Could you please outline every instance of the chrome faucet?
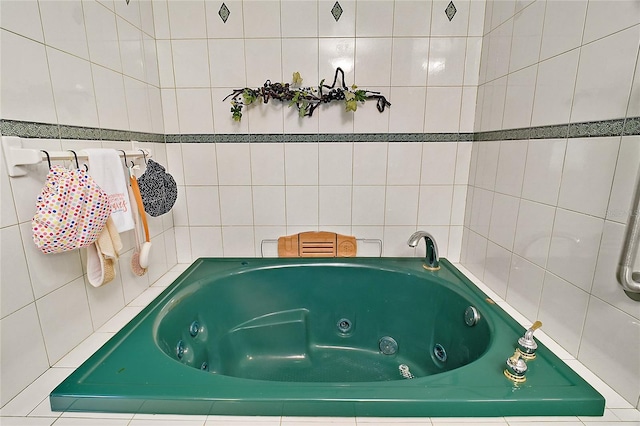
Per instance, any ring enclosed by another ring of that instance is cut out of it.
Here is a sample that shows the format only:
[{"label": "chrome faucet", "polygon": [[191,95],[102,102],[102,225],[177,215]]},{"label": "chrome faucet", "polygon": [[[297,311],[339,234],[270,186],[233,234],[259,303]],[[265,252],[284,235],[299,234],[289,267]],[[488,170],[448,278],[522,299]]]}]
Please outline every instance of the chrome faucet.
[{"label": "chrome faucet", "polygon": [[425,231],[417,231],[411,235],[407,242],[410,247],[416,247],[418,244],[421,238],[425,238],[426,250],[425,262],[423,266],[425,269],[434,271],[440,269],[439,260],[438,250],[436,242],[433,236],[429,233]]}]

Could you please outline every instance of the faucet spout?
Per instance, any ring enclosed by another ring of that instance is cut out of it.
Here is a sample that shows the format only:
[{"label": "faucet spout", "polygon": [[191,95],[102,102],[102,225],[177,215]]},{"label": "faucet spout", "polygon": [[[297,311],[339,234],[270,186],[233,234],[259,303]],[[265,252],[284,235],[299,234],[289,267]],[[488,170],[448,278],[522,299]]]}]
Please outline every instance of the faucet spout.
[{"label": "faucet spout", "polygon": [[426,246],[426,251],[424,267],[425,269],[434,271],[440,269],[439,260],[438,250],[436,242],[434,237],[429,233],[425,231],[417,231],[411,235],[407,242],[410,247],[416,247],[421,239],[424,238]]}]

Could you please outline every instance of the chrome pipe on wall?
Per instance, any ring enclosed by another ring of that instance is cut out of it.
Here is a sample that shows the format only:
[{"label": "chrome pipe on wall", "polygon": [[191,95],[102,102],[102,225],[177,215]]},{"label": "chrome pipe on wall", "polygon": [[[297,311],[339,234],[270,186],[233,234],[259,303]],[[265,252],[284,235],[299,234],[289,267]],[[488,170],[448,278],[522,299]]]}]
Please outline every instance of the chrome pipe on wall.
[{"label": "chrome pipe on wall", "polygon": [[618,268],[618,280],[625,291],[635,293],[640,293],[640,272],[633,272],[633,265],[637,255],[640,244],[640,169],[637,175],[637,180],[629,218],[626,231],[625,239]]}]

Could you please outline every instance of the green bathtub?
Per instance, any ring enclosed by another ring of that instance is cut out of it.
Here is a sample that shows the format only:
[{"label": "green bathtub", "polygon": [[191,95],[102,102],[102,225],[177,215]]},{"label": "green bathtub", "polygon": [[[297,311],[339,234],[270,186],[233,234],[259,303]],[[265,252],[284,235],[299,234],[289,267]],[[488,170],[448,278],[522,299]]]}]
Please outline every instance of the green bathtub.
[{"label": "green bathtub", "polygon": [[[147,307],[50,394],[51,410],[145,413],[305,416],[468,416],[603,415],[605,399],[541,343],[535,359],[527,362],[526,381],[517,385],[504,376],[505,360],[512,355],[524,330],[444,258],[439,271],[426,271],[416,258],[289,259],[199,259]],[[470,306],[479,314],[473,322]]]}]

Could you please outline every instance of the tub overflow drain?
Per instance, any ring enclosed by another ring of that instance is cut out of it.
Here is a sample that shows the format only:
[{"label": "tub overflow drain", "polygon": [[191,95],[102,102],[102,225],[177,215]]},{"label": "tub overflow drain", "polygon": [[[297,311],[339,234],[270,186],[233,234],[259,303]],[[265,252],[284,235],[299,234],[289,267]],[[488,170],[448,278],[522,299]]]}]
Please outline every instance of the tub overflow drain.
[{"label": "tub overflow drain", "polygon": [[470,307],[467,307],[464,313],[464,319],[467,326],[471,327],[477,324],[480,319],[480,316],[476,308],[472,306],[468,306]]}]

